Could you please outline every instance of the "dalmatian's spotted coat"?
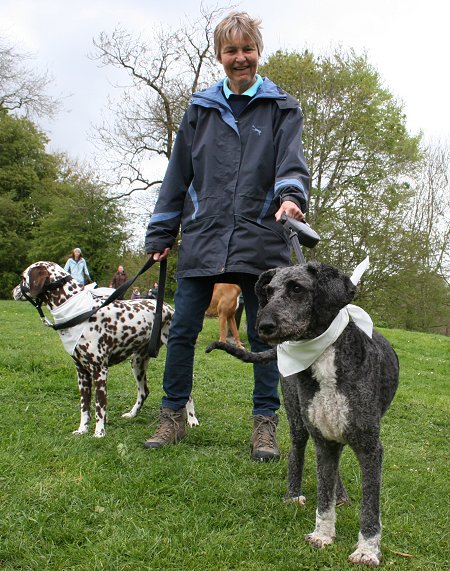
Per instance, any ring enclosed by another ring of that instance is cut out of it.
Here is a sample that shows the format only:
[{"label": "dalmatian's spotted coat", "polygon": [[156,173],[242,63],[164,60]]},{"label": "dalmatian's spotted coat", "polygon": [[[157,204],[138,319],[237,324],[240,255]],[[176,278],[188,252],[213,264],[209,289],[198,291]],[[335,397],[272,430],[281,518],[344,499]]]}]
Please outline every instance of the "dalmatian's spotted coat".
[{"label": "dalmatian's spotted coat", "polygon": [[[141,300],[117,300],[101,309],[88,320],[72,355],[77,371],[80,395],[81,417],[80,424],[74,435],[87,433],[90,420],[92,385],[95,385],[95,413],[96,423],[94,437],[105,437],[107,398],[107,376],[109,366],[117,364],[130,357],[132,368],[137,384],[137,400],[129,412],[124,413],[122,417],[133,418],[139,413],[149,393],[146,372],[149,359],[148,348],[155,314],[156,300],[139,299]],[[22,285],[28,290],[28,295],[33,299],[39,298],[52,311],[61,311],[62,306],[72,298],[85,290],[84,286],[71,279],[55,289],[47,289],[50,285],[69,275],[58,265],[52,262],[40,261],[29,266],[22,274]],[[166,344],[173,311],[169,305],[164,304],[161,329],[160,344]],[[187,405],[188,425],[193,426],[198,425],[191,397]],[[20,285],[13,290],[13,297],[17,300],[23,298]],[[93,308],[100,306],[105,298],[93,296]]]}]

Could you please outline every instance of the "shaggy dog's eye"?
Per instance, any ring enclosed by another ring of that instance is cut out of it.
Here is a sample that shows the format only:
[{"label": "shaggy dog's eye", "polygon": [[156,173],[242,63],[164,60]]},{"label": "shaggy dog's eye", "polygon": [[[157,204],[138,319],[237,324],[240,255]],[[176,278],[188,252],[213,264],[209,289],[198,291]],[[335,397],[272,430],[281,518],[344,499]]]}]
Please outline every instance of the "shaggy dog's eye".
[{"label": "shaggy dog's eye", "polygon": [[291,293],[298,294],[302,293],[304,291],[304,287],[298,283],[292,282],[289,285],[289,289]]}]

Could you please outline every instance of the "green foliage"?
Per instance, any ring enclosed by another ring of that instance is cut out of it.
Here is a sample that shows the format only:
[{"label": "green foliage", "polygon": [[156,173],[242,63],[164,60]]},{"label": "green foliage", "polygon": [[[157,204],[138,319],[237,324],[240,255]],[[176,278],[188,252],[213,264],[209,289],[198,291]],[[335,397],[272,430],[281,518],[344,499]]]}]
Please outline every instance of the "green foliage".
[{"label": "green foliage", "polygon": [[0,109],[0,194],[9,196],[13,200],[23,200],[28,199],[46,185],[48,181],[54,180],[57,175],[57,159],[45,152],[45,146],[48,141],[47,137],[28,119],[12,117],[7,114],[5,110]]},{"label": "green foliage", "polygon": [[57,173],[55,158],[47,154],[44,149],[48,139],[28,120],[17,118],[8,115],[5,110],[0,109],[0,246],[1,256],[0,279],[0,296],[9,296],[11,288],[17,284],[19,274],[23,270],[28,259],[27,252],[30,241],[32,228],[40,214],[33,198],[41,193],[54,179]]},{"label": "green foliage", "polygon": [[404,208],[410,196],[405,177],[411,173],[420,157],[419,138],[408,136],[403,109],[382,85],[378,74],[369,64],[364,56],[358,56],[352,52],[348,54],[338,51],[329,56],[315,57],[309,51],[301,53],[278,52],[269,58],[261,71],[299,99],[305,118],[304,141],[305,154],[311,175],[309,219],[313,226],[324,238],[317,251],[317,257],[346,269],[365,251],[373,254],[383,241],[383,231],[389,227],[393,233],[398,229]]},{"label": "green foliage", "polygon": [[[249,460],[252,368],[222,353],[204,354],[204,347],[218,336],[218,319],[207,319],[200,337],[195,368],[194,398],[201,426],[189,430],[186,439],[178,445],[157,451],[144,450],[142,444],[155,428],[160,404],[164,352],[149,364],[150,396],[140,416],[131,420],[120,417],[133,403],[137,393],[128,362],[111,368],[108,383],[108,433],[102,441],[93,438],[92,433],[78,438],[71,434],[79,422],[79,401],[74,364],[53,331],[43,326],[31,304],[0,301],[0,399],[2,403],[0,451],[1,483],[0,520],[0,566],[2,570],[113,570],[284,571],[355,570],[347,560],[357,539],[362,480],[353,452],[345,449],[340,466],[353,505],[338,508],[336,542],[323,550],[313,550],[302,538],[315,527],[316,481],[313,447],[308,444],[304,485],[307,502],[304,508],[281,501],[285,491],[289,434],[286,417],[282,408],[277,436],[283,454],[280,463],[258,464]],[[400,387],[382,426],[384,457],[382,497],[383,568],[399,571],[441,571],[449,566],[447,495],[448,491],[448,450],[449,364],[450,338],[385,329],[399,356],[401,369]]]},{"label": "green foliage", "polygon": [[420,147],[420,137],[409,135],[402,106],[382,84],[379,74],[368,62],[366,57],[338,50],[330,55],[316,57],[310,52],[295,53],[277,52],[269,58],[260,71],[299,99],[305,117],[304,142],[305,155],[311,174],[311,184],[308,219],[322,239],[315,250],[307,252],[307,256],[341,268],[349,274],[366,255],[370,255],[371,266],[360,288],[358,301],[387,325],[430,331],[449,325],[449,290],[439,273],[439,268],[430,266],[427,260],[442,257],[443,243],[432,239],[429,229],[412,219],[411,213],[419,202],[424,204],[423,212],[431,209],[431,191],[425,186],[421,191],[427,198],[419,200],[415,180],[427,159]]},{"label": "green foliage", "polygon": [[29,254],[30,259],[49,259],[63,265],[74,247],[80,247],[88,263],[92,278],[100,283],[108,281],[120,261],[120,255],[127,238],[124,217],[117,202],[110,200],[105,191],[100,185],[92,181],[92,177],[75,172],[66,173],[63,180],[51,194],[40,198],[47,203],[47,212],[42,215],[32,234],[33,239]]},{"label": "green foliage", "polygon": [[19,275],[28,264],[38,260],[51,260],[63,265],[74,247],[80,247],[88,261],[93,278],[100,281],[109,280],[112,272],[116,269],[123,246],[128,236],[125,230],[125,221],[120,206],[114,201],[110,200],[104,187],[96,181],[94,176],[67,162],[64,158],[49,154],[45,150],[47,139],[30,120],[9,116],[4,110],[0,110],[0,244],[2,255],[2,265],[0,269],[0,297],[9,297],[11,288],[17,284]]}]

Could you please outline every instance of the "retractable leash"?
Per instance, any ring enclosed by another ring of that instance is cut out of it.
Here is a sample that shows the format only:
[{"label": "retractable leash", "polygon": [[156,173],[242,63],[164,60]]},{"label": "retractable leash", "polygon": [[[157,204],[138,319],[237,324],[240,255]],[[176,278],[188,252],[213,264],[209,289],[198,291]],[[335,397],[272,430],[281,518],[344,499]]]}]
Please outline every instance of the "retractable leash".
[{"label": "retractable leash", "polygon": [[298,262],[302,264],[306,263],[301,247],[301,245],[305,246],[309,248],[314,248],[320,240],[319,235],[305,222],[301,222],[289,217],[284,212],[280,219],[291,240]]}]

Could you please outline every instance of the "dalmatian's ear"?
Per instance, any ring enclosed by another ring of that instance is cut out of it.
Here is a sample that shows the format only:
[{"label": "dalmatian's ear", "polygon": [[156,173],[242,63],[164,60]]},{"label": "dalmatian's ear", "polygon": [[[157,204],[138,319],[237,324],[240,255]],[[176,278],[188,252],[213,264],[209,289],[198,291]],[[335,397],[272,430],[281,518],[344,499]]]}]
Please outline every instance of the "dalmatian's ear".
[{"label": "dalmatian's ear", "polygon": [[270,283],[277,270],[275,269],[271,269],[262,273],[259,277],[255,285],[255,292],[258,298],[259,303],[260,307],[264,307],[268,302],[268,298],[266,290],[266,286]]},{"label": "dalmatian's ear", "polygon": [[28,276],[30,291],[30,297],[34,298],[39,295],[42,291],[45,285],[49,285],[50,281],[50,275],[47,269],[41,266],[36,267],[31,269]]}]

